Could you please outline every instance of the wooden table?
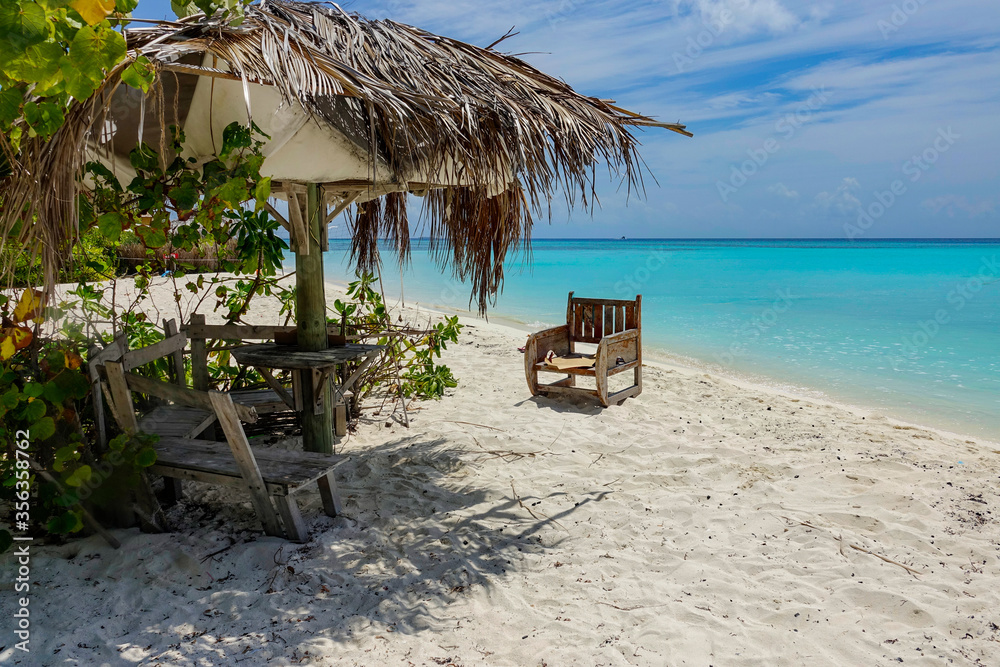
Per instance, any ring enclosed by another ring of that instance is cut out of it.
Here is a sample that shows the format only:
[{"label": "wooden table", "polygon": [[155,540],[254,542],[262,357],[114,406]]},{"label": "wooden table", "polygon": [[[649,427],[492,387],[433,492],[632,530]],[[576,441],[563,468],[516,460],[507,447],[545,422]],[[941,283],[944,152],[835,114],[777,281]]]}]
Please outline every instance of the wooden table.
[{"label": "wooden table", "polygon": [[[232,350],[232,355],[240,364],[254,367],[261,375],[270,388],[294,411],[303,412],[310,407],[302,404],[303,392],[294,390],[298,383],[311,382],[313,396],[318,397],[312,408],[315,414],[323,413],[323,402],[329,400],[327,389],[337,367],[352,362],[361,362],[351,375],[333,389],[338,400],[336,405],[343,404],[344,393],[348,391],[385,346],[379,345],[351,344],[333,347],[319,351],[305,351],[294,345],[278,345],[271,342],[240,347]],[[293,371],[293,396],[289,395],[285,388],[271,374],[270,369]],[[341,420],[337,414],[337,434],[342,436],[341,427],[346,428],[346,412]]]}]

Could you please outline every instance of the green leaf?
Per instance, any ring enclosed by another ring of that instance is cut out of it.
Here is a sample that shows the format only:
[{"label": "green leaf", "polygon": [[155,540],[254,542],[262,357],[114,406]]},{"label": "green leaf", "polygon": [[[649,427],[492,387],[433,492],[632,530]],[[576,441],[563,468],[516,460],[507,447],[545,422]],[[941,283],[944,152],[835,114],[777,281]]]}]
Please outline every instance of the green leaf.
[{"label": "green leaf", "polygon": [[0,554],[5,553],[14,543],[13,537],[10,532],[4,529],[0,529]]},{"label": "green leaf", "polygon": [[237,208],[240,204],[248,199],[249,195],[245,179],[241,178],[233,178],[226,182],[218,191],[217,195],[218,199],[224,202],[231,208]]},{"label": "green leaf", "polygon": [[65,534],[75,532],[81,529],[83,525],[78,513],[74,511],[68,511],[61,515],[51,518],[47,523],[48,532],[59,534]]},{"label": "green leaf", "polygon": [[88,76],[94,76],[112,68],[125,57],[126,45],[122,36],[110,28],[102,25],[92,27],[88,26],[80,29],[74,37],[70,45],[69,57],[71,62]]},{"label": "green leaf", "polygon": [[0,90],[0,124],[6,125],[17,119],[21,113],[21,105],[23,101],[23,91],[19,88],[15,87],[11,87]]},{"label": "green leaf", "polygon": [[136,60],[127,67],[122,73],[122,81],[128,85],[146,92],[148,91],[155,78],[155,73],[149,60],[144,56],[139,56]]},{"label": "green leaf", "polygon": [[22,417],[25,421],[34,423],[43,417],[46,411],[46,405],[44,401],[39,400],[35,400],[30,402],[25,406]]},{"label": "green leaf", "polygon": [[4,51],[0,49],[0,64],[5,75],[14,80],[30,83],[46,82],[57,74],[64,55],[62,47],[54,42],[43,42],[25,47],[22,53],[13,58],[4,58]]},{"label": "green leaf", "polygon": [[50,417],[46,416],[34,423],[30,428],[30,436],[33,441],[42,441],[46,440],[54,435],[56,429],[54,420]]},{"label": "green leaf", "polygon": [[152,228],[147,226],[136,228],[136,233],[143,241],[147,248],[159,248],[164,246],[167,240],[165,233],[161,230]]},{"label": "green leaf", "polygon": [[249,148],[252,143],[252,137],[250,128],[243,126],[239,122],[234,121],[227,126],[223,132],[223,144],[222,149],[219,155],[222,160],[227,160],[234,151],[245,148]]},{"label": "green leaf", "polygon": [[63,123],[64,119],[63,112],[58,106],[50,102],[34,103],[36,102],[26,102],[23,106],[24,117],[26,121],[36,133],[42,136],[48,136],[55,132]]},{"label": "green leaf", "polygon": [[14,409],[19,404],[21,394],[16,387],[12,387],[0,397],[0,404],[2,404],[5,409]]},{"label": "green leaf", "polygon": [[130,152],[130,162],[136,170],[150,172],[159,169],[159,158],[157,152],[144,142]]},{"label": "green leaf", "polygon": [[97,76],[96,80],[85,71],[79,68],[67,59],[62,64],[60,68],[60,72],[65,82],[65,92],[77,100],[87,100],[93,93],[102,76]]},{"label": "green leaf", "polygon": [[154,464],[157,458],[155,450],[151,447],[145,447],[138,452],[135,457],[135,462],[137,466],[145,468]]},{"label": "green leaf", "polygon": [[4,2],[0,7],[0,32],[3,36],[3,51],[9,49],[14,52],[22,50],[31,44],[35,44],[46,40],[50,34],[45,12],[36,2]]},{"label": "green leaf", "polygon": [[185,211],[192,210],[199,199],[199,191],[195,179],[191,178],[185,178],[176,186],[170,189],[169,196],[178,210]]},{"label": "green leaf", "polygon": [[123,229],[127,223],[127,219],[121,214],[115,211],[112,211],[101,215],[98,219],[98,228],[101,234],[111,242],[117,242]]},{"label": "green leaf", "polygon": [[77,460],[79,459],[81,455],[75,446],[64,446],[55,451],[53,468],[60,473],[65,467],[66,463]]},{"label": "green leaf", "polygon": [[270,197],[271,185],[271,180],[268,176],[260,180],[255,187],[254,194],[255,198],[260,202],[266,201]]},{"label": "green leaf", "polygon": [[49,402],[55,405],[62,405],[67,396],[66,390],[55,381],[50,381],[44,385],[44,398]]},{"label": "green leaf", "polygon": [[171,8],[178,17],[183,18],[197,13],[201,11],[194,2],[185,2],[178,0],[171,0]]},{"label": "green leaf", "polygon": [[41,396],[44,390],[44,388],[42,384],[34,382],[28,382],[25,386],[23,393],[27,396],[31,398],[37,398]]},{"label": "green leaf", "polygon": [[82,465],[64,480],[66,485],[72,487],[79,487],[91,479],[92,473],[90,466],[86,465]]}]

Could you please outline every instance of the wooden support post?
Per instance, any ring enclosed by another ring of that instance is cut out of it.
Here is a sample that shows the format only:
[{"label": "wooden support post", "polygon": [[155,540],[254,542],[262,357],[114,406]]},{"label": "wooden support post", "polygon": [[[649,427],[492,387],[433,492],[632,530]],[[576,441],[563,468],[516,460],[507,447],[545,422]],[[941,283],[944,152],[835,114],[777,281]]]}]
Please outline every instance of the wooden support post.
[{"label": "wooden support post", "polygon": [[[308,184],[307,189],[306,204],[302,213],[306,229],[299,242],[296,253],[297,297],[297,320],[298,346],[305,351],[321,351],[328,347],[323,257],[319,241],[325,230],[321,213],[318,184]],[[318,414],[312,408],[321,397],[315,394],[315,385],[308,379],[301,383],[304,409],[301,413],[304,451],[332,454],[334,445],[333,414],[329,391],[322,398],[322,409]]]},{"label": "wooden support post", "polygon": [[[196,336],[190,334],[191,342],[192,376],[192,384],[193,388],[199,391],[208,391],[209,387],[209,376],[207,362],[207,342],[203,334],[200,333]],[[190,316],[190,324],[192,328],[201,325],[205,325],[205,315],[195,313]]]},{"label": "wooden support post", "polygon": [[[174,382],[179,386],[186,386],[186,377],[185,373],[182,349],[177,349],[171,354],[172,370],[174,377]],[[169,338],[179,333],[176,320],[172,319],[163,319],[165,338]]]}]

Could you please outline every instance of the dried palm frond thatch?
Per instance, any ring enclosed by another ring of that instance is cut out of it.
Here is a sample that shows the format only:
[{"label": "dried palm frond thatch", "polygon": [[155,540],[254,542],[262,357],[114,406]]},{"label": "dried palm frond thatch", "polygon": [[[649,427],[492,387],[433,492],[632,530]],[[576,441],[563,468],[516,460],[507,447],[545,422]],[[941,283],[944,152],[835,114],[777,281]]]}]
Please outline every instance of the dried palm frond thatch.
[{"label": "dried palm frond thatch", "polygon": [[[196,16],[177,22],[160,22],[127,31],[128,58],[110,74],[95,96],[72,107],[65,126],[48,142],[26,140],[3,187],[1,232],[34,215],[37,223],[23,226],[20,239],[27,247],[41,249],[49,276],[66,254],[66,246],[76,237],[74,200],[79,170],[89,146],[110,162],[127,154],[139,139],[164,146],[169,124],[183,125],[188,134],[202,127],[206,154],[214,147],[213,122],[227,115],[221,105],[239,106],[243,119],[277,118],[292,108],[308,117],[297,127],[322,128],[323,136],[338,137],[337,169],[316,145],[303,161],[269,156],[263,171],[278,181],[320,182],[331,196],[359,201],[353,228],[355,257],[363,268],[379,263],[376,239],[390,237],[405,257],[409,235],[405,192],[427,196],[424,209],[437,257],[471,282],[481,309],[502,285],[504,258],[529,237],[532,219],[547,210],[553,193],[562,191],[569,205],[593,206],[596,163],[603,160],[631,189],[642,189],[641,164],[632,127],[662,127],[690,136],[680,124],[663,124],[617,107],[610,101],[584,96],[518,58],[437,35],[390,20],[370,20],[331,4],[267,0],[247,8],[245,20],[237,28],[212,17]],[[158,68],[157,84],[145,98],[120,82],[120,72],[142,53]],[[294,123],[275,120],[276,133],[293,126],[290,135],[272,139],[273,151],[291,150]],[[206,119],[192,119],[200,95],[209,101]],[[343,164],[357,156],[362,172],[344,174]],[[109,127],[118,128],[112,140],[97,136]],[[386,195],[386,201],[363,203]]]}]

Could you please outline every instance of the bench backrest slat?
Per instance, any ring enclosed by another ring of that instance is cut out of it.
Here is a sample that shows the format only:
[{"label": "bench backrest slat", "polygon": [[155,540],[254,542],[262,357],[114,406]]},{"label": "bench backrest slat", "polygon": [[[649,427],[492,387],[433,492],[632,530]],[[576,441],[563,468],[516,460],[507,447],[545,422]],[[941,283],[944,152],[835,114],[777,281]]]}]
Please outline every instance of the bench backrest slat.
[{"label": "bench backrest slat", "polygon": [[635,300],[575,298],[570,291],[567,308],[567,322],[572,342],[598,343],[602,338],[629,330],[641,328],[641,295],[637,295]]}]

